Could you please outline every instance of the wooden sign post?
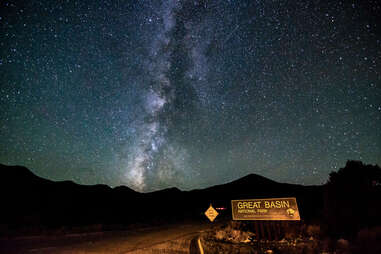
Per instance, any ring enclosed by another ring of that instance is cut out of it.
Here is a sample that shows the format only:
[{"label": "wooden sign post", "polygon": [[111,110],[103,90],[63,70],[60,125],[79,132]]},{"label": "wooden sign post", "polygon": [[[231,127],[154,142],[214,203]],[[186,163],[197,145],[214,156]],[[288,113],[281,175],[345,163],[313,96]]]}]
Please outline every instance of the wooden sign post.
[{"label": "wooden sign post", "polygon": [[298,207],[295,197],[281,198],[259,199],[235,200],[231,200],[232,210],[232,216],[233,220],[254,220],[254,228],[258,238],[271,240],[280,238],[281,234],[286,230],[288,225],[280,224],[280,221],[286,222],[287,221],[300,221],[300,216]]}]

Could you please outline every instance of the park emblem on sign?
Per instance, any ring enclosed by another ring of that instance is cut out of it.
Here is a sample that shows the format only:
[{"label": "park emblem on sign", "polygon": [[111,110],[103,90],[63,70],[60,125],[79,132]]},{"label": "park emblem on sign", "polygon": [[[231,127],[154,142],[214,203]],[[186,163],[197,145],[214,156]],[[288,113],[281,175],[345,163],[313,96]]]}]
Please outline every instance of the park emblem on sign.
[{"label": "park emblem on sign", "polygon": [[300,216],[295,196],[290,198],[282,198],[260,199],[236,200],[231,200],[232,208],[232,214],[233,220],[281,220],[285,221],[289,220],[294,221],[300,221]]},{"label": "park emblem on sign", "polygon": [[206,210],[205,214],[212,223],[218,215],[218,213],[212,206],[211,204],[210,207]]}]

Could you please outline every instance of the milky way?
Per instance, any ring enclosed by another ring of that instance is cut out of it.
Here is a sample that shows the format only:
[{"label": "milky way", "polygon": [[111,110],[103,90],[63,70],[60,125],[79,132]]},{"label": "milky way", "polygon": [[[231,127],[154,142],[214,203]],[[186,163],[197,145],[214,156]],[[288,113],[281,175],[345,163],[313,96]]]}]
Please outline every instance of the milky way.
[{"label": "milky way", "polygon": [[[126,169],[126,176],[128,185],[139,190],[144,190],[146,187],[146,183],[148,176],[152,179],[150,185],[158,181],[171,181],[176,175],[174,171],[183,169],[182,168],[170,163],[177,160],[177,153],[170,152],[163,155],[163,150],[173,151],[172,145],[168,143],[166,136],[168,127],[172,119],[165,111],[172,110],[175,93],[176,85],[170,77],[171,63],[171,59],[173,52],[173,44],[171,36],[176,25],[176,21],[175,12],[181,9],[180,2],[171,0],[162,3],[155,12],[156,16],[153,18],[148,18],[148,22],[152,22],[154,18],[158,20],[158,24],[151,38],[147,60],[144,66],[148,77],[142,86],[147,88],[142,101],[145,111],[140,120],[135,128],[138,134],[134,134],[135,143],[131,150],[127,150],[130,157],[127,162]],[[159,156],[160,153],[163,157]]]},{"label": "milky way", "polygon": [[180,0],[104,1],[62,1],[58,2],[30,0],[24,3],[0,1],[0,164],[28,166],[36,174],[54,180],[72,180],[84,184],[126,185],[136,190],[145,192],[175,186],[181,189],[201,188],[230,181],[253,172],[278,181],[305,184],[320,184],[325,182],[330,172],[344,166],[347,159],[358,160],[372,164],[381,163],[381,82],[380,63],[381,59],[380,4],[376,1],[355,2],[327,1],[193,1]]},{"label": "milky way", "polygon": [[[156,22],[154,31],[149,40],[147,58],[143,65],[143,72],[146,78],[142,85],[147,88],[142,99],[145,111],[141,118],[134,127],[133,139],[136,140],[134,146],[127,150],[128,158],[126,162],[126,175],[128,185],[141,191],[145,190],[147,186],[156,186],[161,183],[173,182],[182,183],[185,177],[191,174],[192,168],[188,166],[188,153],[185,147],[169,141],[167,137],[168,128],[176,128],[175,122],[179,111],[185,111],[178,104],[183,104],[186,99],[177,97],[179,90],[183,93],[187,91],[187,96],[193,95],[191,104],[199,103],[204,104],[208,103],[208,85],[207,81],[208,67],[208,60],[205,53],[212,40],[208,34],[213,26],[211,22],[207,22],[208,16],[203,12],[205,16],[183,18],[178,22],[179,17],[186,15],[181,1],[169,0],[162,2],[160,6],[155,6],[152,11],[155,16],[147,18],[149,23]],[[190,8],[205,9],[203,5],[196,3]]]}]

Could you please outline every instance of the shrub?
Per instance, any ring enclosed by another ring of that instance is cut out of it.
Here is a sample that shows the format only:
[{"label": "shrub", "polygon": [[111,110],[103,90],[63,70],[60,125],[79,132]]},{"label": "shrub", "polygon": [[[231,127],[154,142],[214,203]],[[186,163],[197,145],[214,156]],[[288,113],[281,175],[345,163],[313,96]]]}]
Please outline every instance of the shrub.
[{"label": "shrub", "polygon": [[318,238],[320,235],[320,226],[318,225],[308,225],[306,230],[307,236],[315,238]]}]

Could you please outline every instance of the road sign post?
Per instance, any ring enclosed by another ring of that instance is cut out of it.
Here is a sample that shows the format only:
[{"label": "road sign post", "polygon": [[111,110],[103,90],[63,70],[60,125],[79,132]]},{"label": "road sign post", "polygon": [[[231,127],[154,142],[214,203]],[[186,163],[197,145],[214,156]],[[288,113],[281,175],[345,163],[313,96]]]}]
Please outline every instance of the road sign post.
[{"label": "road sign post", "polygon": [[212,222],[213,222],[218,215],[219,214],[212,206],[211,204],[210,207],[206,210],[205,214],[208,219]]}]

